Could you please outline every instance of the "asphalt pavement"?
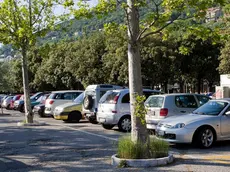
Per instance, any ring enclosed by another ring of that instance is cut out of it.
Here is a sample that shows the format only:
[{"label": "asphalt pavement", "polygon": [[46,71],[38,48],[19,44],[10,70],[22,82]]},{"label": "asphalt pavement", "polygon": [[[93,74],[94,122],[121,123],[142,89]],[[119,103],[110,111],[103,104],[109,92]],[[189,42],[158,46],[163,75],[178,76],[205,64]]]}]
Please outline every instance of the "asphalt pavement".
[{"label": "asphalt pavement", "polygon": [[213,171],[224,172],[230,171],[230,142],[222,142],[218,143],[211,149],[204,150],[195,148],[190,145],[171,145],[170,150],[175,156],[175,162],[170,165],[162,167],[144,168],[117,168],[110,165],[111,161],[111,156],[116,153],[116,145],[118,138],[129,133],[121,133],[116,128],[112,130],[105,130],[99,125],[90,124],[86,120],[79,123],[66,123],[49,118],[41,118],[35,117],[35,120],[46,122],[47,125],[43,126],[19,127],[15,124],[20,121],[24,120],[24,116],[20,112],[12,111],[4,111],[5,114],[11,114],[9,115],[0,115],[0,172],[48,172],[101,171],[109,172],[116,171],[126,172],[127,171],[164,171],[168,172],[181,171],[206,171],[208,172]]}]

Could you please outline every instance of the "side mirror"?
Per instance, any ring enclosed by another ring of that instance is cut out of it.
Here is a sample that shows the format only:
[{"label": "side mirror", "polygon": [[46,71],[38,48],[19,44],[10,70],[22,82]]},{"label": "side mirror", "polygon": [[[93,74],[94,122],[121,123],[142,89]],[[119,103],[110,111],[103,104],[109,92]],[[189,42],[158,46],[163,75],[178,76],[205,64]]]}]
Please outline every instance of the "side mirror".
[{"label": "side mirror", "polygon": [[224,114],[227,116],[230,116],[230,111],[228,111]]}]

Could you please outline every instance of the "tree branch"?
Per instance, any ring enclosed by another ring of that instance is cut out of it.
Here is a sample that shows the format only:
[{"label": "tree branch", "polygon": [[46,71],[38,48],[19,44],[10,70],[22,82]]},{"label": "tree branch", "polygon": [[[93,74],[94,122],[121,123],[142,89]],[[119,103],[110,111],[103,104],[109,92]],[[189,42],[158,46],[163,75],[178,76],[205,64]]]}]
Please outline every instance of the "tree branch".
[{"label": "tree branch", "polygon": [[170,25],[176,20],[180,17],[181,14],[177,15],[177,17],[174,17],[176,18],[170,21],[166,24],[157,30],[152,32],[150,32],[141,37],[140,39],[143,39],[150,35],[156,34],[159,33],[164,29]]},{"label": "tree branch", "polygon": [[159,18],[159,7],[161,4],[162,3],[157,4],[154,0],[153,3],[155,4],[156,16],[155,16],[153,21],[146,27],[140,32],[137,38],[137,41],[140,40],[142,35],[150,28],[154,25]]}]

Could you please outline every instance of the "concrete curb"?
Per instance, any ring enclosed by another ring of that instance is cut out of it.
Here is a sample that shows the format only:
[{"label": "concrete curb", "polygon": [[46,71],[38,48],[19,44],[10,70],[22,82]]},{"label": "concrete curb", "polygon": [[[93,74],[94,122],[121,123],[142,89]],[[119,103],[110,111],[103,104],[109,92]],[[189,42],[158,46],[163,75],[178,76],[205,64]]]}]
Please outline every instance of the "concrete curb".
[{"label": "concrete curb", "polygon": [[29,123],[19,122],[18,121],[17,126],[43,126],[48,125],[44,122],[42,122],[34,121],[33,123]]},{"label": "concrete curb", "polygon": [[117,154],[116,154],[111,157],[112,162],[110,163],[114,166],[119,166],[124,165],[128,167],[152,167],[166,165],[172,163],[174,160],[174,158],[172,154],[168,154],[170,155],[167,157],[152,159],[121,159],[117,157]]}]

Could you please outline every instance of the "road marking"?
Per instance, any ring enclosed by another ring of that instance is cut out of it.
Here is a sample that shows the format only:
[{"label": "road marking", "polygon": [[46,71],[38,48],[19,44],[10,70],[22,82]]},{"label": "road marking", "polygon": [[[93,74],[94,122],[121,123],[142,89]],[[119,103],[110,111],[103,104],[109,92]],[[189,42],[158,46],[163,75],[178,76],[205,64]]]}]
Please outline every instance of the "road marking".
[{"label": "road marking", "polygon": [[102,135],[89,132],[74,128],[69,126],[65,126],[58,124],[52,124],[55,125],[60,126],[66,128],[67,128],[81,132],[86,134],[95,136],[106,139],[114,141],[118,141],[118,139],[113,138]]},{"label": "road marking", "polygon": [[230,155],[214,155],[212,156],[204,156],[203,159],[207,160],[211,160],[209,161],[222,164],[230,164]]}]

